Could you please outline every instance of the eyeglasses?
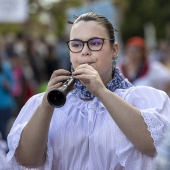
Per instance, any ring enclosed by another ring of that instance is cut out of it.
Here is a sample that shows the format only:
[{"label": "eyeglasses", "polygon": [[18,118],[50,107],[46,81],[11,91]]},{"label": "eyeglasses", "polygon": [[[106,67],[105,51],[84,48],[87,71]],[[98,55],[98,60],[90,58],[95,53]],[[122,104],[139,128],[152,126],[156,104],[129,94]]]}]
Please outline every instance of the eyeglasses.
[{"label": "eyeglasses", "polygon": [[71,40],[66,42],[70,51],[74,53],[77,53],[82,51],[85,43],[87,43],[88,48],[92,51],[100,51],[102,49],[104,42],[104,40],[112,40],[114,39],[99,38],[92,38],[87,41],[77,40]]}]

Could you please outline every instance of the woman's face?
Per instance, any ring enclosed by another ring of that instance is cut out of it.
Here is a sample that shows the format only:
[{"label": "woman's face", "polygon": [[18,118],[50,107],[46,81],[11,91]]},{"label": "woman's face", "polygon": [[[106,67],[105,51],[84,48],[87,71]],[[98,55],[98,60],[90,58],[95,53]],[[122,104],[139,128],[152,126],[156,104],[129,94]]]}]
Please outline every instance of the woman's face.
[{"label": "woman's face", "polygon": [[[109,78],[107,77],[111,77],[112,71],[112,61],[113,57],[117,57],[114,55],[116,55],[118,46],[116,42],[112,48],[110,45],[110,41],[108,40],[104,40],[103,46],[101,50],[99,51],[91,51],[88,47],[86,42],[84,45],[84,47],[82,51],[77,53],[70,52],[70,60],[74,69],[78,67],[79,65],[87,63],[88,64],[92,66],[100,75],[103,80],[105,80]],[[109,38],[103,26],[94,21],[89,21],[87,22],[81,21],[73,25],[70,35],[70,40],[74,40],[74,39],[78,40],[87,41],[92,38],[94,37],[103,38],[109,39]]]},{"label": "woman's face", "polygon": [[141,63],[142,58],[143,60],[143,54],[144,56],[142,49],[140,47],[133,45],[128,45],[126,48],[126,52],[125,50],[126,54],[126,58],[131,62],[135,62],[136,64],[136,62]]}]

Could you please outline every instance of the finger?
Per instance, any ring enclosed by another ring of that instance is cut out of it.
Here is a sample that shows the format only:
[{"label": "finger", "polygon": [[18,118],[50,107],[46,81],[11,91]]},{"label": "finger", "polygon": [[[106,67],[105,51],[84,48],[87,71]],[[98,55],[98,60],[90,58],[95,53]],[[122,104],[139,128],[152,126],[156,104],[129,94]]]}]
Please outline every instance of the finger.
[{"label": "finger", "polygon": [[48,91],[50,91],[58,88],[62,86],[62,84],[64,83],[60,82],[52,86],[50,86],[48,87]]},{"label": "finger", "polygon": [[85,68],[80,68],[75,70],[72,74],[72,75],[85,74],[93,74],[95,70],[84,67]]},{"label": "finger", "polygon": [[69,71],[62,69],[58,69],[60,70],[55,70],[52,74],[50,80],[55,78],[56,77],[63,75],[67,75],[67,76],[71,74]]},{"label": "finger", "polygon": [[81,74],[79,75],[75,75],[74,78],[77,79],[84,81],[85,80],[93,80],[97,78],[97,77],[98,76],[94,75]]},{"label": "finger", "polygon": [[71,77],[69,76],[56,76],[58,77],[54,77],[54,78],[50,80],[48,85],[51,86],[55,85],[56,84],[61,82],[61,83],[65,81]]},{"label": "finger", "polygon": [[93,70],[94,70],[94,68],[88,64],[82,64],[78,66],[75,70],[82,69],[83,68],[87,68]]}]

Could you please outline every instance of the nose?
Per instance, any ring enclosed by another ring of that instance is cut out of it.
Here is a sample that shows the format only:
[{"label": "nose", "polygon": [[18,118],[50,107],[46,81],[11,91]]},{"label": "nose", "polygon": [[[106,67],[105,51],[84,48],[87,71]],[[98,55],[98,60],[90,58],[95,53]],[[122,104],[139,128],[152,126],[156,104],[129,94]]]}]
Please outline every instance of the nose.
[{"label": "nose", "polygon": [[81,52],[82,54],[82,56],[87,56],[91,54],[91,51],[88,47],[87,43],[84,43],[84,46]]}]

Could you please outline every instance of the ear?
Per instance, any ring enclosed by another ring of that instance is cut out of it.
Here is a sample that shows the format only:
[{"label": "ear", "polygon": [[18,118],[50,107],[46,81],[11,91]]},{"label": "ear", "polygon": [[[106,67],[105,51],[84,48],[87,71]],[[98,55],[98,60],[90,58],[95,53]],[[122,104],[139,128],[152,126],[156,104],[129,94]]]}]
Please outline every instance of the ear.
[{"label": "ear", "polygon": [[118,43],[116,41],[113,46],[113,56],[115,60],[118,56]]}]

